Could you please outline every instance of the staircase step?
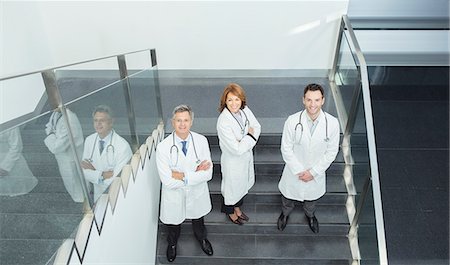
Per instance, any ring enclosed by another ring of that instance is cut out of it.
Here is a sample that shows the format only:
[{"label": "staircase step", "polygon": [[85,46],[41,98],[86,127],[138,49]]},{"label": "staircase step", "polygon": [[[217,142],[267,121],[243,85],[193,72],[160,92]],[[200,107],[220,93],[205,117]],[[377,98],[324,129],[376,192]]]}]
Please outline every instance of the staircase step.
[{"label": "staircase step", "polygon": [[[277,175],[281,176],[284,167],[284,163],[271,163],[265,162],[267,163],[255,163],[255,172],[256,176],[261,175]],[[330,165],[327,171],[327,174],[343,175],[346,167],[344,163],[339,163],[335,162]],[[352,166],[353,170],[353,174],[362,175],[367,176],[369,169],[369,163],[357,163]],[[213,165],[213,170],[214,174],[221,173],[220,163],[215,161]]]},{"label": "staircase step", "polygon": [[[284,164],[284,163],[279,146],[268,146],[258,147],[258,146],[254,148],[254,163],[277,163]],[[354,147],[352,150],[352,155],[355,162],[362,163],[368,163],[368,153],[367,148],[361,147],[363,148],[358,148]],[[211,158],[214,163],[220,163],[221,150],[219,146],[211,146]],[[341,148],[334,162],[339,162],[343,163],[344,159]]]},{"label": "staircase step", "polygon": [[30,193],[25,195],[10,197],[4,196],[0,197],[0,208],[2,213],[47,214],[57,213],[62,214],[76,214],[83,213],[83,203],[77,203],[72,200],[69,194],[61,193]]},{"label": "staircase step", "polygon": [[[284,234],[276,235],[229,235],[209,233],[208,238],[210,240],[214,250],[214,255],[209,257],[204,254],[194,236],[182,234],[179,239],[177,250],[177,257],[173,264],[312,264],[316,265],[323,264],[344,264],[348,265],[351,259],[351,255],[347,237],[341,236],[301,235],[296,234],[288,235]],[[158,260],[159,264],[168,264],[165,253],[167,246],[165,237],[160,235],[158,242]]]},{"label": "staircase step", "polygon": [[[220,202],[213,202],[213,210],[205,216],[205,224],[210,232],[228,234],[272,234],[276,235],[283,234],[296,234],[305,235],[312,234],[305,217],[301,205],[297,204],[295,209],[290,215],[287,227],[284,231],[280,232],[277,228],[277,220],[281,212],[281,203],[277,204],[264,204],[244,203],[242,209],[250,218],[249,222],[241,226],[231,223],[224,213],[220,212]],[[337,235],[344,236],[348,234],[349,224],[345,206],[343,205],[317,205],[316,215],[320,225],[320,235]],[[190,220],[186,220],[182,225],[183,229],[183,233],[192,233],[190,226]],[[160,233],[165,233],[165,226],[160,222]]]},{"label": "staircase step", "polygon": [[0,239],[0,264],[9,265],[27,265],[46,264],[64,241],[61,239],[46,240],[40,239]]},{"label": "staircase step", "polygon": [[[281,177],[281,173],[276,175],[257,175],[255,178],[255,185],[251,188],[250,193],[279,193],[278,184]],[[342,176],[336,175],[327,175],[326,179],[327,185],[327,192],[336,193],[347,193],[344,180]],[[219,175],[214,175],[212,180],[208,182],[210,192],[220,192],[221,186],[222,177]]]},{"label": "staircase step", "polygon": [[71,235],[78,226],[83,216],[83,213],[77,214],[22,214],[0,213],[0,226],[7,229],[2,229],[0,232],[0,238],[5,239],[66,239]]}]

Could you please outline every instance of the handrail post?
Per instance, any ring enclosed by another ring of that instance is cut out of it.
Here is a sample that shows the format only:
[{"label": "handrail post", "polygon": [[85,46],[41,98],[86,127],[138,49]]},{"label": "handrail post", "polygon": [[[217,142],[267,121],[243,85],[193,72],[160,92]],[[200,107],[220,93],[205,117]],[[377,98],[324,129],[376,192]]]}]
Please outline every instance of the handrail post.
[{"label": "handrail post", "polygon": [[128,118],[128,121],[130,130],[131,142],[131,146],[133,147],[133,151],[136,151],[139,147],[139,142],[136,127],[136,121],[134,109],[131,97],[129,81],[128,76],[128,68],[127,70],[125,55],[119,55],[117,57],[120,75],[122,82],[123,89]]},{"label": "handrail post", "polygon": [[42,72],[42,76],[50,104],[53,110],[57,108],[61,111],[65,125],[67,129],[69,138],[69,142],[72,150],[72,154],[74,158],[80,182],[85,199],[85,211],[92,212],[93,198],[89,197],[89,192],[82,169],[80,161],[80,156],[83,154],[78,154],[76,150],[77,150],[73,135],[72,129],[68,120],[68,116],[65,105],[62,103],[62,99],[58,87],[55,72],[52,70],[49,70]]},{"label": "handrail post", "polygon": [[158,116],[160,119],[160,121],[164,121],[163,118],[163,113],[162,109],[161,96],[159,80],[159,75],[157,61],[156,50],[151,48],[150,52],[151,60],[151,66],[156,68],[153,72],[153,78],[155,86],[155,92],[157,108],[158,112]]}]

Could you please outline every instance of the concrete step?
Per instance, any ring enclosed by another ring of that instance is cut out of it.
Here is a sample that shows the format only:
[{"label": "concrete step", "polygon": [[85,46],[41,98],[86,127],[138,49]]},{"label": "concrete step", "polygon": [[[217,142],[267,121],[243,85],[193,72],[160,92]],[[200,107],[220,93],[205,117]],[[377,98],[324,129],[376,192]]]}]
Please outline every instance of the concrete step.
[{"label": "concrete step", "polygon": [[0,239],[0,264],[5,265],[39,265],[46,264],[50,260],[52,256],[58,249],[63,242],[63,239],[42,240],[44,239]]},{"label": "concrete step", "polygon": [[0,213],[0,226],[8,229],[2,229],[0,232],[0,239],[65,239],[71,236],[77,228],[83,216],[83,213],[75,214],[27,214],[5,213]]},{"label": "concrete step", "polygon": [[[208,236],[214,250],[214,255],[209,257],[203,253],[198,243],[193,235],[187,235],[182,233],[179,240],[177,250],[177,257],[173,264],[308,264],[312,265],[335,264],[350,264],[351,255],[347,237],[343,236],[328,236],[306,235],[291,234],[269,235],[259,234],[255,235],[229,234],[218,234],[210,232]],[[158,242],[158,264],[168,264],[166,257],[166,252],[167,244],[163,235],[160,235]]]}]

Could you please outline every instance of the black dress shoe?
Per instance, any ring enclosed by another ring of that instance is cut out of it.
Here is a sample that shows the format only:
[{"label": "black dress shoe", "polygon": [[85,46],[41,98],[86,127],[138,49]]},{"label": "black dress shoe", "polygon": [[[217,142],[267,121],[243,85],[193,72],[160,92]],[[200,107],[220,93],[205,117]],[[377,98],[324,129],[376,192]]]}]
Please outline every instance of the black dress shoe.
[{"label": "black dress shoe", "polygon": [[285,228],[287,224],[287,222],[289,218],[289,216],[285,216],[283,215],[285,214],[281,213],[278,219],[277,224],[278,230],[283,231]]},{"label": "black dress shoe", "polygon": [[199,240],[199,242],[203,251],[209,256],[213,255],[213,251],[212,246],[208,239],[202,239],[204,240]]},{"label": "black dress shoe", "polygon": [[167,258],[167,259],[169,262],[173,262],[175,260],[177,252],[176,254],[176,245],[168,245],[166,254]]},{"label": "black dress shoe", "polygon": [[311,230],[315,233],[319,233],[319,224],[317,218],[315,216],[311,217],[309,217],[305,215],[307,219],[308,223],[309,226]]}]

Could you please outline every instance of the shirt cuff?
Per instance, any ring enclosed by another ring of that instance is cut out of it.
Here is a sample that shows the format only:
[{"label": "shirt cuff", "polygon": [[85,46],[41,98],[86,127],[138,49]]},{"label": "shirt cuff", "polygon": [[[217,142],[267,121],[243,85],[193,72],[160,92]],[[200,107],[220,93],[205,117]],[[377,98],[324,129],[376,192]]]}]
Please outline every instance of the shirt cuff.
[{"label": "shirt cuff", "polygon": [[255,142],[257,142],[256,138],[252,135],[250,133],[246,134],[251,137]]}]

